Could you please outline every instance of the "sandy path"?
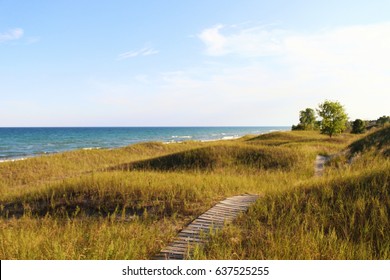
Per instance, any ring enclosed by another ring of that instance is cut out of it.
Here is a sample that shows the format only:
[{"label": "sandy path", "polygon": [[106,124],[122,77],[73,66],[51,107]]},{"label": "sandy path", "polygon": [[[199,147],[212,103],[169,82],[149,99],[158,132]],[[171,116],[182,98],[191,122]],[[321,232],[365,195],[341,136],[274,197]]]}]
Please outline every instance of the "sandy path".
[{"label": "sandy path", "polygon": [[327,156],[317,155],[315,162],[315,176],[322,176],[324,171],[325,164],[329,161],[329,157]]}]

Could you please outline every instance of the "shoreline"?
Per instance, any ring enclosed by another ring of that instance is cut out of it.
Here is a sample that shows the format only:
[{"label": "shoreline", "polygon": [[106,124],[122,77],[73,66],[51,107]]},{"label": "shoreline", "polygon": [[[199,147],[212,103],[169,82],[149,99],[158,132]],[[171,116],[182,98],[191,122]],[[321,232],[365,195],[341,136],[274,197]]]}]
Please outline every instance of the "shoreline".
[{"label": "shoreline", "polygon": [[2,163],[13,162],[25,160],[30,159],[28,158],[33,158],[34,156],[30,157],[25,157],[21,158],[9,159],[0,160],[0,164]]},{"label": "shoreline", "polygon": [[157,142],[165,145],[174,144],[179,144],[184,143],[188,141],[191,141],[204,143],[220,141],[225,141],[238,139],[242,137],[243,137],[247,136],[245,135],[241,136],[236,136],[238,137],[233,136],[230,138],[213,139],[203,140],[194,140],[174,141],[176,140],[168,141],[143,141],[130,144],[126,146],[114,147],[105,147],[107,148],[99,147],[90,147],[75,149],[66,150],[62,151],[33,155],[23,156],[23,157],[0,159],[0,163],[14,162],[27,160],[32,158],[36,158],[45,156],[49,156],[57,154],[75,151],[80,150],[88,151],[95,150],[102,150],[119,149],[124,148],[131,145],[146,143],[153,142]]},{"label": "shoreline", "polygon": [[[204,143],[221,141],[225,141],[234,140],[251,135],[261,135],[281,131],[290,131],[283,129],[272,129],[268,131],[255,134],[249,134],[237,135],[239,134],[231,135],[227,135],[223,132],[221,138],[199,139],[191,139],[194,137],[189,135],[185,136],[172,136],[173,139],[168,141],[160,140],[140,141],[134,142],[127,145],[121,146],[99,147],[83,147],[72,149],[68,149],[50,152],[46,152],[38,154],[25,155],[21,156],[11,157],[0,159],[0,164],[5,163],[13,162],[22,161],[33,158],[43,157],[44,156],[48,156],[61,153],[70,152],[80,150],[88,151],[93,150],[99,150],[118,149],[126,147],[132,145],[145,143],[152,142],[157,142],[165,145],[172,144],[179,144],[191,141]],[[184,139],[182,140],[174,140],[176,139]]]}]

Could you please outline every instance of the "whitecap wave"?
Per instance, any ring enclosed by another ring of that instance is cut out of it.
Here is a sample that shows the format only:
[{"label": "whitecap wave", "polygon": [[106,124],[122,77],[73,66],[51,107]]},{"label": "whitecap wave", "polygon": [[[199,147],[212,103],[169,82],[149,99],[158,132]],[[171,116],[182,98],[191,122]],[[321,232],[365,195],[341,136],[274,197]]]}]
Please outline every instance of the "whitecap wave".
[{"label": "whitecap wave", "polygon": [[184,139],[190,139],[193,137],[188,135],[181,136],[173,135],[175,136],[171,136],[171,138],[177,139],[175,138]]},{"label": "whitecap wave", "polygon": [[7,159],[0,159],[0,163],[11,162],[21,161],[24,160],[28,159],[28,157],[23,157],[23,158]]},{"label": "whitecap wave", "polygon": [[226,136],[222,137],[221,141],[222,140],[230,140],[239,138],[239,135],[236,135],[232,136]]}]

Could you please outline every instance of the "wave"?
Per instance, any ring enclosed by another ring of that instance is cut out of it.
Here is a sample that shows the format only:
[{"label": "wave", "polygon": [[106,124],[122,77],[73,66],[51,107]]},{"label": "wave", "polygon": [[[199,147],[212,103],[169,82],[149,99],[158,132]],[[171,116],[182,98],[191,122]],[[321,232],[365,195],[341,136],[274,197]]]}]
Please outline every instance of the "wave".
[{"label": "wave", "polygon": [[171,141],[165,141],[161,143],[163,144],[172,144],[183,143],[183,141],[169,140]]},{"label": "wave", "polygon": [[177,138],[186,139],[190,139],[193,137],[191,136],[186,135],[182,136],[178,136],[174,135],[175,136],[171,136],[171,138]]},{"label": "wave", "polygon": [[30,157],[23,157],[21,158],[5,159],[0,159],[0,163],[13,162],[25,160],[29,158],[32,158]]},{"label": "wave", "polygon": [[238,139],[239,137],[239,135],[236,135],[232,136],[225,136],[220,139],[222,140],[227,140]]}]

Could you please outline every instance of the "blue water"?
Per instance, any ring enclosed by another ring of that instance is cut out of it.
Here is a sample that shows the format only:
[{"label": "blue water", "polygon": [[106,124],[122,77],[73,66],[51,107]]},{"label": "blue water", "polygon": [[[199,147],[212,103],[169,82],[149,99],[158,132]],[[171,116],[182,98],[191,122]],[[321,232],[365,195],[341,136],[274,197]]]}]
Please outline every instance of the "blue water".
[{"label": "blue water", "polygon": [[95,127],[81,128],[0,128],[0,161],[61,152],[78,149],[103,148],[110,148],[121,147],[140,142],[156,141],[163,142],[179,142],[189,140],[200,140],[202,141],[234,138],[249,134],[259,134],[279,130],[289,130],[289,127]]}]

